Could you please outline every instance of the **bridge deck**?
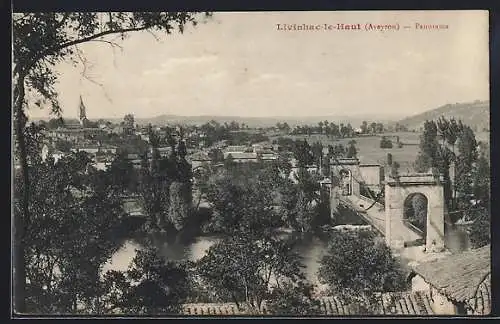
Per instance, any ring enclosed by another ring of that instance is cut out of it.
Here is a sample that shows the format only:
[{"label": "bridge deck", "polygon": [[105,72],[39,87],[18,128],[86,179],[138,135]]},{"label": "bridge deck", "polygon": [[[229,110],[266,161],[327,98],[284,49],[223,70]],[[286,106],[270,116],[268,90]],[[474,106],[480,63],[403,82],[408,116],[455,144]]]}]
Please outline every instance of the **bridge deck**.
[{"label": "bridge deck", "polygon": [[371,225],[377,229],[381,234],[385,235],[385,210],[380,210],[379,206],[372,206],[368,211],[364,210],[370,205],[367,202],[355,196],[349,196],[345,197],[347,202],[352,205],[355,210],[358,211],[360,216],[364,219]]},{"label": "bridge deck", "polygon": [[[381,234],[385,236],[386,226],[385,217],[386,219],[385,210],[376,205],[372,206],[369,210],[365,210],[372,204],[367,203],[366,199],[361,199],[355,196],[344,197],[352,205],[354,209],[358,211],[361,217],[363,217],[366,221],[377,229]],[[393,236],[398,238],[405,242],[412,242],[419,238],[422,238],[422,233],[418,233],[407,225],[402,221],[394,221],[391,225]]]}]

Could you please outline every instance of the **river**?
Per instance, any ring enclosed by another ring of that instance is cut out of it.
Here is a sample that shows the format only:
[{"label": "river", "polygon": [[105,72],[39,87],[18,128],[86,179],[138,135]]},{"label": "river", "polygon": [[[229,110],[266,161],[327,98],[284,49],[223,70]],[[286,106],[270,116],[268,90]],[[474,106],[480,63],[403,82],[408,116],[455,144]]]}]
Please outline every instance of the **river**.
[{"label": "river", "polygon": [[[203,257],[208,249],[220,239],[216,236],[198,236],[188,243],[169,242],[157,234],[153,239],[154,244],[159,250],[161,255],[170,260],[185,260],[196,261]],[[303,240],[294,246],[296,251],[302,258],[302,261],[305,267],[304,274],[309,281],[314,284],[320,286],[317,277],[317,272],[319,268],[319,262],[321,258],[325,253],[327,249],[327,243],[317,237],[313,236]],[[136,253],[136,250],[142,246],[134,240],[127,240],[122,246],[103,267],[103,271],[111,270],[126,271]]]}]

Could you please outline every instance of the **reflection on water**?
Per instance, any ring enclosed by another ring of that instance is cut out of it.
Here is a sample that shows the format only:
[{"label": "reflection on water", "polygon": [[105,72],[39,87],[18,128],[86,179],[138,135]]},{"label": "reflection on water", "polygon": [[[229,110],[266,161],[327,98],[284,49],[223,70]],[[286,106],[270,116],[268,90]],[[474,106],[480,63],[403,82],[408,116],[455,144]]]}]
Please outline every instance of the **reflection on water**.
[{"label": "reflection on water", "polygon": [[[187,260],[194,261],[198,260],[204,256],[209,248],[221,238],[214,236],[200,236],[188,243],[176,242],[169,242],[163,234],[152,235],[153,244],[159,249],[162,256],[169,260]],[[294,247],[301,257],[304,265],[304,273],[307,279],[314,284],[318,284],[317,277],[317,272],[319,268],[319,261],[326,251],[326,243],[318,237],[308,237],[301,240]],[[124,243],[120,250],[116,252],[110,260],[104,267],[103,271],[112,270],[125,271],[128,267],[135,255],[136,249],[140,248],[140,244],[130,239]]]}]

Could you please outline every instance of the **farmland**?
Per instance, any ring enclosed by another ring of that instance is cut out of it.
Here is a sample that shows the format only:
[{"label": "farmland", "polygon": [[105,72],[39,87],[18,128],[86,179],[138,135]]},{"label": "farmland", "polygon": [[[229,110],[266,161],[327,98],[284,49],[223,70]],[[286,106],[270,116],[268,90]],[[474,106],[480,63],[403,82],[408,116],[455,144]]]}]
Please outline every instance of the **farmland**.
[{"label": "farmland", "polygon": [[[356,147],[358,150],[358,157],[361,164],[377,164],[386,165],[387,153],[391,153],[393,157],[393,161],[397,161],[400,164],[402,173],[412,171],[414,162],[419,152],[419,132],[397,132],[369,136],[361,136],[353,138],[331,139],[324,135],[314,134],[309,136],[305,135],[288,135],[285,136],[293,139],[305,139],[311,144],[317,141],[321,142],[323,146],[343,144],[345,147],[353,139],[356,141]],[[393,144],[393,148],[389,149],[384,149],[380,148],[380,140],[382,136],[386,136],[392,139]],[[476,137],[477,141],[482,141],[489,142],[489,133],[485,132],[477,132]],[[400,149],[396,144],[396,137],[399,137],[399,141],[404,144]],[[279,136],[271,136],[270,140],[276,139]]]}]

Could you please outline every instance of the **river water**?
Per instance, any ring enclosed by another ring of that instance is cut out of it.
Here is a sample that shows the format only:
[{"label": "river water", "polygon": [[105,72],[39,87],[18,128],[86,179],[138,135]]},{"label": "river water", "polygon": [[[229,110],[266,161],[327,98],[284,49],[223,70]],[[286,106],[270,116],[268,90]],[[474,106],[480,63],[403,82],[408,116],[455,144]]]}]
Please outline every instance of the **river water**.
[{"label": "river water", "polygon": [[[170,260],[185,260],[196,261],[203,257],[210,246],[217,242],[219,238],[215,236],[198,236],[189,243],[168,242],[160,237],[153,238],[154,244],[159,250],[161,255]],[[320,287],[325,287],[319,284],[317,277],[317,272],[319,268],[319,261],[326,252],[327,248],[327,243],[316,237],[312,237],[303,240],[295,246],[295,250],[302,258],[302,262],[305,267],[303,271],[308,281]],[[103,271],[111,270],[126,271],[136,253],[136,249],[138,249],[142,246],[134,240],[127,240],[123,245],[112,257],[104,267]]]}]

